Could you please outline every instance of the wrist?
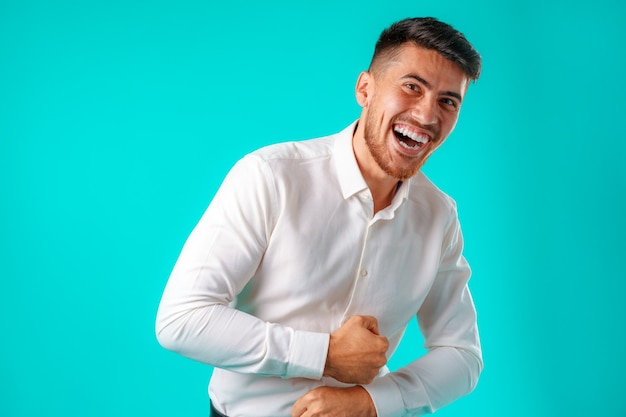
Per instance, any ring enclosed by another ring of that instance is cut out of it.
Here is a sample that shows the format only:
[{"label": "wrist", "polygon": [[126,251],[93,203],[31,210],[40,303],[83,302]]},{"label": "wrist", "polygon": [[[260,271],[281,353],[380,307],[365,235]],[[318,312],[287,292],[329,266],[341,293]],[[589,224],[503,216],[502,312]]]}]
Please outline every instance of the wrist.
[{"label": "wrist", "polygon": [[331,335],[330,333],[328,341],[328,346],[325,361],[323,372],[323,376],[331,377],[336,379],[336,373],[333,367],[332,356],[332,351],[334,342],[332,333]]},{"label": "wrist", "polygon": [[377,417],[377,413],[375,405],[368,391],[362,386],[357,385],[349,389],[353,390],[355,396],[358,397],[358,402],[360,409],[359,416],[370,417]]}]

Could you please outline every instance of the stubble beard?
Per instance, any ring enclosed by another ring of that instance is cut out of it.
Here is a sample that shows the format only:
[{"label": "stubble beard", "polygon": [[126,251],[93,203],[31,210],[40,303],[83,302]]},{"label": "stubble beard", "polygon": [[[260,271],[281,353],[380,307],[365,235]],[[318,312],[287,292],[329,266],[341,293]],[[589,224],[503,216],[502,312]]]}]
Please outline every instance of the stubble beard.
[{"label": "stubble beard", "polygon": [[[405,167],[399,167],[394,165],[388,150],[385,136],[380,130],[380,125],[376,125],[369,113],[365,120],[364,129],[364,136],[365,142],[374,160],[383,171],[388,175],[400,181],[406,181],[417,173],[423,165],[426,158],[420,157],[415,159],[412,164]],[[411,161],[407,157],[400,155],[404,160]]]}]

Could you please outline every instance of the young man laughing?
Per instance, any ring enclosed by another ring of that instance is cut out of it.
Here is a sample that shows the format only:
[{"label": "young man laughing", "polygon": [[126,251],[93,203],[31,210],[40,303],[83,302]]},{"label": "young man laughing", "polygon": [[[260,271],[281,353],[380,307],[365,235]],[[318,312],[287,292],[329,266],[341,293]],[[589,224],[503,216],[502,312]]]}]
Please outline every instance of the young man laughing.
[{"label": "young man laughing", "polygon": [[[467,285],[471,271],[462,254],[463,243],[455,203],[427,179],[419,169],[454,129],[469,83],[479,78],[481,58],[460,32],[434,18],[416,18],[399,21],[381,33],[369,70],[359,75],[355,95],[362,109],[359,119],[338,134],[308,141],[284,143],[263,148],[243,158],[232,169],[185,244],[164,291],[157,317],[157,336],[162,346],[215,367],[209,386],[212,415],[235,417],[391,416],[428,414],[473,390],[483,366],[474,305]],[[399,343],[408,323],[416,316],[428,352],[397,371],[390,372],[385,365]]]}]

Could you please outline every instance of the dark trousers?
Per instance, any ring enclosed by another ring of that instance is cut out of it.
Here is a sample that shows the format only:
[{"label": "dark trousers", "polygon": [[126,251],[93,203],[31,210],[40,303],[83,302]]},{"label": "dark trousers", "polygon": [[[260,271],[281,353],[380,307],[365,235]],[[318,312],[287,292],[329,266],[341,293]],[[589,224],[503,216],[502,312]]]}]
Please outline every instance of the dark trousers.
[{"label": "dark trousers", "polygon": [[212,403],[210,405],[210,417],[228,417],[216,410]]}]

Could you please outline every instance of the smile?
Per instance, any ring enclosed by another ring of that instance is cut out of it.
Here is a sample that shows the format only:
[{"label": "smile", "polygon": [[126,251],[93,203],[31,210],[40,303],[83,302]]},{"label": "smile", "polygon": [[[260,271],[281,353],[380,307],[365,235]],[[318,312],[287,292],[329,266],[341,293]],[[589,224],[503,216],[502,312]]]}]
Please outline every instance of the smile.
[{"label": "smile", "polygon": [[408,150],[413,151],[420,149],[421,146],[425,144],[430,140],[429,136],[423,133],[414,130],[405,125],[394,125],[393,128],[394,134],[398,140],[399,144],[404,148]]}]

